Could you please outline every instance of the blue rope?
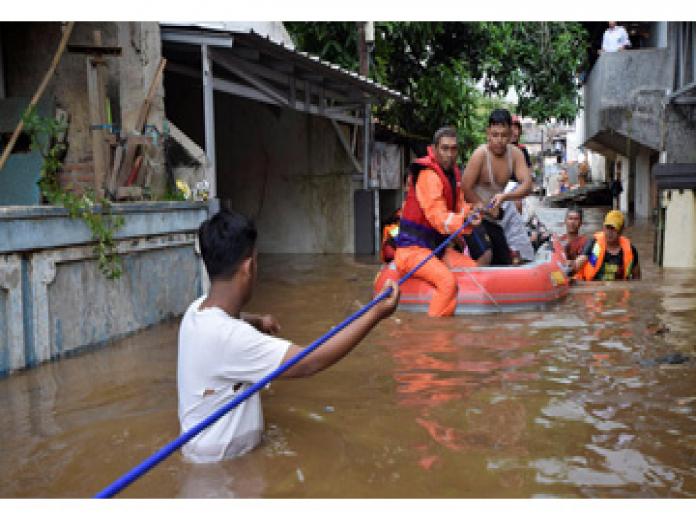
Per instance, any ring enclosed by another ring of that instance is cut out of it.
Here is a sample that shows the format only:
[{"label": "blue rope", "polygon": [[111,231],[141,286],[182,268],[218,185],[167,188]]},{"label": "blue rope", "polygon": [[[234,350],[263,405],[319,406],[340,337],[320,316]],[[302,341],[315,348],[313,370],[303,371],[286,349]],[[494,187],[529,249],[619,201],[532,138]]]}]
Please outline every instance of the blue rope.
[{"label": "blue rope", "polygon": [[[96,494],[94,498],[111,498],[166,458],[202,431],[214,423],[246,399],[263,388],[274,379],[301,360],[341,330],[373,308],[376,304],[391,295],[393,288],[388,288],[366,305],[290,359],[266,376],[242,392],[228,403],[220,408],[208,417],[144,460],[125,474]],[[424,259],[398,281],[399,286],[409,278],[421,267],[434,256],[439,254],[447,245],[469,225],[479,211],[474,211],[464,222],[461,227],[454,232]]]}]

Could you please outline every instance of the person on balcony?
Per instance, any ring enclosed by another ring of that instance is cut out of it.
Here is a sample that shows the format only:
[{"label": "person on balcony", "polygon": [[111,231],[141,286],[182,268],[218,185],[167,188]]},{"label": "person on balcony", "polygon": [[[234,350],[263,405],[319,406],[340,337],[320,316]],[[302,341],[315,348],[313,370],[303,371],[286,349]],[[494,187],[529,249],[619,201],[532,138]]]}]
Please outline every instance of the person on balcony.
[{"label": "person on balcony", "polygon": [[631,43],[629,39],[628,34],[624,27],[616,24],[617,23],[612,21],[608,23],[608,27],[603,34],[602,47],[599,52],[601,54],[604,52],[616,52],[631,47]]}]

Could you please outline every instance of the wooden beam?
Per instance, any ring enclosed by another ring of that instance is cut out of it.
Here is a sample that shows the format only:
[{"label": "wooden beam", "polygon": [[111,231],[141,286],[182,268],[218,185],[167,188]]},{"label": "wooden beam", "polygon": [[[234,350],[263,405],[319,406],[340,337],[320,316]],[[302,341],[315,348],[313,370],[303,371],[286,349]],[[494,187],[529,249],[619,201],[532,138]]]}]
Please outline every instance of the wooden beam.
[{"label": "wooden beam", "polygon": [[[106,103],[105,70],[106,66],[103,60],[88,57],[86,61],[89,105],[90,129],[94,167],[94,188],[96,193],[103,189],[110,163],[110,150],[106,139],[108,132],[102,127],[107,123],[106,116]],[[101,31],[96,30],[94,34],[94,40],[95,46],[101,46]]]},{"label": "wooden beam", "polygon": [[335,121],[331,118],[331,123],[335,131],[344,150],[348,156],[351,160],[357,172],[362,173],[362,167],[353,153],[350,146],[345,137],[342,130]]},{"label": "wooden beam", "polygon": [[192,158],[204,166],[207,166],[207,158],[204,150],[196,143],[191,139],[175,125],[170,121],[169,123],[170,135],[190,156]]},{"label": "wooden beam", "polygon": [[[153,77],[147,94],[140,107],[133,131],[141,135],[148,116],[151,105],[160,82],[167,62],[166,58],[161,58],[159,65]],[[125,155],[120,168],[117,178],[112,178],[107,188],[109,192],[115,193],[117,188],[123,185],[130,173],[139,145],[135,144],[130,146],[126,144]]]},{"label": "wooden beam", "polygon": [[[72,32],[75,22],[69,22],[66,27],[52,61],[42,81],[24,113],[26,114],[35,107],[43,94],[47,86],[49,81],[52,77],[67,45],[67,42]],[[0,170],[2,170],[24,126],[23,118],[20,120],[2,154],[0,158]]]},{"label": "wooden beam", "polygon": [[227,70],[243,79],[268,96],[274,99],[281,104],[288,104],[287,96],[277,91],[252,73],[245,71],[243,61],[236,58],[216,51],[212,48],[210,51],[213,61]]},{"label": "wooden beam", "polygon": [[89,45],[72,44],[67,46],[68,52],[72,53],[93,55],[98,56],[106,55],[113,56],[121,56],[122,52],[122,48],[117,46]]}]

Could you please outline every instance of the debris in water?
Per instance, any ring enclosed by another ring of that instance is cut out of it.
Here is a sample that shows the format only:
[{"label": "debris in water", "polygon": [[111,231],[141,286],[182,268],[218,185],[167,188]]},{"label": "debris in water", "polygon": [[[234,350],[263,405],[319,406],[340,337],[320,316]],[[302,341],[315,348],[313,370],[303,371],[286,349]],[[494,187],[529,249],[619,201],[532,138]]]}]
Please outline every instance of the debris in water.
[{"label": "debris in water", "polygon": [[333,406],[327,405],[326,407],[325,405],[324,411],[328,413],[333,413],[335,410]]},{"label": "debris in water", "polygon": [[324,420],[324,419],[325,418],[320,415],[312,412],[308,414],[308,417],[316,421],[320,422]]},{"label": "debris in water", "polygon": [[300,468],[297,468],[296,470],[296,474],[299,482],[304,483],[305,479],[303,473]]},{"label": "debris in water", "polygon": [[661,335],[671,331],[664,323],[655,322],[657,323],[651,323],[647,325],[646,330],[649,334],[656,335]]},{"label": "debris in water", "polygon": [[658,365],[676,365],[685,363],[690,360],[690,356],[686,356],[678,352],[662,356],[653,359],[645,360],[641,360],[640,363],[642,366],[646,367]]}]

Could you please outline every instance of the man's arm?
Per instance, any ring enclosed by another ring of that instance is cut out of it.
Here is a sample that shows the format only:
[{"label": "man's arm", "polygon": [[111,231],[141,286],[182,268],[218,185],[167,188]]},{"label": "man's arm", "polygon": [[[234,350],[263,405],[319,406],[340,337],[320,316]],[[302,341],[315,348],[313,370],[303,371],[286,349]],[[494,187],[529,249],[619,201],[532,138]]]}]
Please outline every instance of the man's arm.
[{"label": "man's arm", "polygon": [[[399,297],[399,289],[397,284],[390,279],[385,287],[391,287],[393,291],[391,295],[377,304],[359,318],[332,337],[311,353],[283,373],[281,377],[285,378],[306,377],[314,374],[329,367],[338,361],[351,351],[370,331],[378,322],[392,314],[398,305]],[[304,349],[292,344],[288,349],[282,361],[284,363]]]},{"label": "man's arm", "polygon": [[483,163],[484,153],[482,150],[476,150],[470,158],[462,175],[462,188],[465,200],[470,203],[474,204],[474,206],[483,204],[484,203],[474,190],[474,188],[478,182]]}]

